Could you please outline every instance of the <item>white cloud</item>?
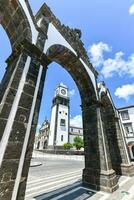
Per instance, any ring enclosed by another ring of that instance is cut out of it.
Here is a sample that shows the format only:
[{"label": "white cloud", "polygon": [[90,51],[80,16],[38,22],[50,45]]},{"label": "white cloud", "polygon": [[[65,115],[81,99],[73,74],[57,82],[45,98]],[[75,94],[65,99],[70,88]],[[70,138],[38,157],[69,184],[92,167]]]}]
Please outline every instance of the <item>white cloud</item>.
[{"label": "white cloud", "polygon": [[76,115],[76,116],[70,119],[70,125],[77,127],[81,127],[81,129],[83,125],[82,124],[82,116],[80,115]]},{"label": "white cloud", "polygon": [[76,92],[75,91],[74,89],[73,89],[69,91],[69,95],[70,97],[74,96]]},{"label": "white cloud", "polygon": [[93,65],[96,65],[94,66],[99,67],[104,61],[103,54],[104,52],[108,52],[111,51],[111,47],[108,46],[108,44],[101,42],[97,43],[99,44],[94,44],[89,48],[88,52],[90,53]]},{"label": "white cloud", "polygon": [[100,71],[100,74],[104,76],[103,77],[107,78],[112,77],[117,74],[117,75],[121,76],[128,75],[131,77],[134,77],[134,54],[131,54],[126,61],[123,57],[124,55],[125,54],[121,51],[120,51],[116,53],[115,54],[114,58],[112,58],[104,59],[104,52],[107,52],[112,50],[112,49],[109,45],[102,42],[97,43],[99,44],[94,44],[90,47],[89,52],[91,57],[91,61],[95,67],[99,67]]},{"label": "white cloud", "polygon": [[129,13],[130,15],[134,14],[134,4],[132,4],[129,9]]},{"label": "white cloud", "polygon": [[119,97],[117,98],[122,98],[126,100],[127,102],[129,100],[130,96],[133,96],[134,94],[134,83],[132,84],[127,84],[120,87],[116,89],[115,94],[115,96]]}]

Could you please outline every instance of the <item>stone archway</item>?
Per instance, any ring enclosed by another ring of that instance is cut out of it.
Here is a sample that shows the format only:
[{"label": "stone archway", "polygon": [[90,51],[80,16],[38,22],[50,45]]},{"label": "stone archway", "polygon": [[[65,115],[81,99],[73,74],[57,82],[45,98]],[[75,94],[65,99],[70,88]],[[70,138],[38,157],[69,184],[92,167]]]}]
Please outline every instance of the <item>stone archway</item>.
[{"label": "stone archway", "polygon": [[123,129],[120,121],[119,114],[115,107],[110,94],[104,83],[100,83],[99,85],[99,89],[100,89],[99,93],[101,104],[101,113],[104,131],[106,136],[107,145],[109,146],[110,156],[112,167],[116,172],[116,174],[123,175],[133,175],[133,166],[130,162],[130,161],[127,149],[126,144],[124,137]]},{"label": "stone archway", "polygon": [[101,108],[101,102],[99,98],[98,88],[96,82],[97,74],[88,57],[86,51],[80,38],[82,33],[77,29],[71,29],[61,24],[60,22],[46,5],[42,6],[35,18],[30,11],[27,1],[21,0],[12,0],[10,1],[0,0],[1,8],[0,12],[1,14],[0,19],[2,24],[9,36],[14,51],[8,60],[8,67],[0,87],[0,142],[0,165],[1,169],[0,176],[0,197],[4,200],[23,200],[24,198],[28,172],[34,141],[34,136],[37,123],[42,94],[47,66],[53,61],[54,61],[62,65],[70,74],[75,81],[81,95],[83,119],[84,131],[85,157],[85,168],[83,171],[83,182],[93,189],[100,189],[108,192],[112,192],[118,188],[117,178],[115,172],[112,168],[110,150],[107,144],[107,139],[102,121]]},{"label": "stone archway", "polygon": [[[110,158],[109,151],[108,147],[105,142],[106,142],[103,133],[103,128],[101,123],[100,107],[98,99],[98,95],[96,89],[97,85],[94,85],[94,82],[92,80],[92,76],[90,76],[90,71],[87,70],[77,56],[70,50],[66,47],[61,45],[56,44],[49,47],[46,53],[50,60],[56,62],[66,69],[72,77],[76,84],[80,94],[81,98],[82,105],[81,106],[82,110],[83,124],[84,146],[85,152],[85,168],[83,171],[83,182],[89,186],[94,189],[100,189],[111,192],[115,190],[118,186],[116,176],[111,164],[108,160]],[[113,187],[109,187],[108,185],[112,185],[113,179],[114,181]]]},{"label": "stone archway", "polygon": [[32,41],[32,36],[31,29],[29,23],[29,22],[25,13],[19,2],[20,1],[14,0],[1,0],[0,3],[0,24],[2,25],[6,32],[9,38],[13,49],[24,40]]},{"label": "stone archway", "polygon": [[10,74],[13,73],[14,67],[15,66],[18,59],[17,57],[18,45],[20,45],[23,40],[26,40],[30,42],[32,41],[32,35],[28,20],[22,8],[17,0],[10,0],[12,1],[5,0],[1,0],[0,3],[0,23],[4,29],[8,36],[10,41],[13,54],[14,58],[12,59],[9,58],[7,61],[7,65],[9,65],[11,64],[8,62],[12,62],[12,67],[9,68],[8,66],[7,67],[5,75],[6,77],[2,80],[2,84],[0,86],[0,102],[2,98],[6,87],[7,87],[8,84],[10,79]]}]

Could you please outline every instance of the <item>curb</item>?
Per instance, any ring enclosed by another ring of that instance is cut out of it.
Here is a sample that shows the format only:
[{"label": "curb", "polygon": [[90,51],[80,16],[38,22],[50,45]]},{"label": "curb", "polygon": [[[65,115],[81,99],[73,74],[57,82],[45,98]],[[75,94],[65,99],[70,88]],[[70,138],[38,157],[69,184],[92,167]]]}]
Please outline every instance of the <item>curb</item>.
[{"label": "curb", "polygon": [[34,162],[36,163],[31,163],[30,166],[31,167],[41,166],[43,164],[39,162]]}]

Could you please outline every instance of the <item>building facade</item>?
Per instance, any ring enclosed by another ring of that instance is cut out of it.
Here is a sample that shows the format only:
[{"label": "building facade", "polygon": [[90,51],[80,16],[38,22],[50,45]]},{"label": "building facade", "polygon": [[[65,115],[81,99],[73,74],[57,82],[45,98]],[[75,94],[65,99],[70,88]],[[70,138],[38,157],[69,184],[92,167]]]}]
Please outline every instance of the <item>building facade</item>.
[{"label": "building facade", "polygon": [[118,109],[121,121],[123,125],[124,133],[125,138],[129,152],[131,159],[134,160],[134,105],[132,106],[125,107]]},{"label": "building facade", "polygon": [[35,139],[35,143],[34,147],[35,149],[39,149],[42,150],[47,148],[48,144],[49,135],[50,127],[50,123],[47,121],[49,120],[45,120],[42,125],[40,129],[39,128],[39,133],[36,134]]},{"label": "building facade", "polygon": [[74,138],[77,136],[81,137],[83,140],[83,128],[79,127],[77,127],[70,125],[69,128],[69,141],[72,145],[74,142]]},{"label": "building facade", "polygon": [[46,149],[63,148],[64,143],[66,143],[68,142],[72,144],[74,143],[74,138],[77,136],[81,137],[83,140],[83,130],[81,127],[77,127],[70,125],[70,106],[69,104],[70,100],[69,96],[68,87],[66,86],[62,83],[61,82],[57,88],[56,88],[54,97],[52,101],[52,105],[51,116],[50,124],[47,119],[45,121],[40,129],[38,134],[36,135],[35,144],[35,149],[40,149],[38,150]]},{"label": "building facade", "polygon": [[56,147],[56,148],[60,147],[59,148],[64,145],[64,143],[68,142],[69,124],[69,114],[70,116],[69,107],[69,99],[68,88],[64,84],[60,83],[58,87],[56,88],[54,97],[52,103],[51,117],[50,124],[50,128],[48,144],[48,148],[52,149]]},{"label": "building facade", "polygon": [[[52,103],[51,118],[50,123],[46,120],[45,120],[40,129],[38,134],[36,135],[35,144],[35,149],[43,150],[44,149],[52,149],[63,148],[64,143],[68,142],[72,144],[74,143],[74,139],[77,135],[83,139],[83,128],[81,127],[77,127],[70,124],[70,106],[69,104],[70,100],[69,96],[68,87],[62,83],[60,83],[56,89]],[[131,160],[134,160],[134,106],[127,106],[129,107],[125,107],[118,109],[119,114],[122,125],[124,135],[127,146]]]}]

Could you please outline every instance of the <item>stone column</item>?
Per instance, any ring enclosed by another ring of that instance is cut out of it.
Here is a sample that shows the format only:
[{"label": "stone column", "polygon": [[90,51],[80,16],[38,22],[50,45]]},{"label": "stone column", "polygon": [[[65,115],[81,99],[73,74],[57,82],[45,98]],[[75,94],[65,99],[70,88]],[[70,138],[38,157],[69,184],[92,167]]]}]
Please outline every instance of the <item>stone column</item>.
[{"label": "stone column", "polygon": [[[1,96],[0,113],[0,140],[1,138],[0,147],[0,195],[0,199],[5,200],[17,200],[15,199],[24,200],[25,191],[24,193],[30,159],[33,143],[33,139],[35,132],[40,103],[46,70],[45,66],[47,66],[48,62],[47,57],[43,68],[35,57],[32,56],[29,50],[23,49],[13,62],[10,62],[8,67],[7,72],[2,82],[1,89],[4,88],[4,92]],[[2,85],[6,82],[6,88]],[[23,189],[18,193],[20,188]],[[11,68],[11,73],[9,72]]]},{"label": "stone column", "polygon": [[104,131],[100,113],[100,109],[98,105],[97,104],[93,104],[93,105],[87,107],[83,106],[82,108],[83,118],[84,137],[84,141],[85,147],[84,145],[85,153],[85,168],[83,171],[83,183],[88,185],[91,188],[98,190],[102,190],[108,192],[112,192],[118,188],[118,181],[115,172],[112,168],[112,166],[110,156],[107,139]]},{"label": "stone column", "polygon": [[114,167],[116,171],[117,174],[129,176],[133,176],[134,174],[134,165],[131,163],[130,158],[128,152],[127,145],[124,137],[124,133],[123,133],[124,131],[120,120],[119,115],[116,110],[116,115],[114,119],[116,130],[116,134],[117,142],[119,150],[120,157],[121,159],[121,163],[118,162],[114,163]]},{"label": "stone column", "polygon": [[107,137],[111,160],[112,164],[112,168],[117,172],[115,173],[121,175],[125,175],[132,176],[134,173],[134,167],[131,163],[130,160],[126,146],[126,141],[125,143],[124,135],[117,111],[112,104],[109,98],[106,94],[103,94],[101,102],[102,102],[101,109],[101,116],[103,123],[103,127],[106,133],[106,137]]}]

